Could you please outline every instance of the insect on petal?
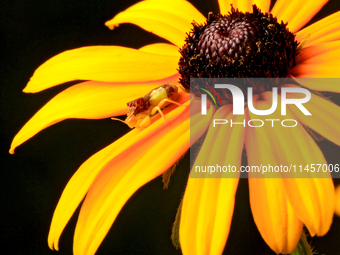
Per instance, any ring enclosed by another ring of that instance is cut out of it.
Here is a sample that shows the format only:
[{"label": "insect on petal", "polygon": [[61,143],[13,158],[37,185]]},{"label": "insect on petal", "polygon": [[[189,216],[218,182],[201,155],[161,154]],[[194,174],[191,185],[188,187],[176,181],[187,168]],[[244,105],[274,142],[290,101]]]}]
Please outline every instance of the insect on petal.
[{"label": "insect on petal", "polygon": [[[149,147],[155,143],[155,138],[163,135],[169,131],[176,123],[182,123],[182,129],[186,117],[189,111],[187,107],[178,107],[175,111],[169,112],[176,107],[172,105],[165,109],[164,113],[170,123],[175,122],[169,127],[168,123],[161,119],[157,121],[147,129],[142,130],[138,129],[134,129],[124,136],[91,157],[77,170],[65,188],[54,213],[50,229],[48,241],[50,248],[58,249],[58,241],[61,234],[68,221],[91,186],[101,172],[103,172],[110,163],[114,170],[108,170],[109,174],[113,174],[118,175],[122,178],[121,174],[128,172],[128,166],[134,162],[136,163],[145,153],[145,148],[139,149],[139,145],[144,144]],[[182,151],[189,146],[189,141],[186,140],[184,136],[179,143],[183,145],[177,152],[172,154],[174,160],[181,156]],[[119,168],[115,168],[116,164],[121,164],[122,160],[124,161],[123,167],[124,171]],[[81,241],[85,247],[87,241]],[[78,220],[79,224],[83,224],[82,220]],[[161,143],[156,146],[165,146]],[[95,234],[87,232],[86,235]],[[172,163],[165,160],[164,163]],[[178,141],[178,138],[171,140]],[[162,167],[166,168],[163,162]],[[162,171],[157,168],[157,171]],[[134,187],[137,189],[140,187]]]},{"label": "insect on petal", "polygon": [[[125,151],[108,161],[94,181],[85,199],[81,209],[76,228],[74,242],[74,254],[94,254],[119,212],[123,206],[133,193],[146,183],[163,173],[173,165],[189,148],[190,144],[189,128],[190,124],[188,107],[178,107],[177,109],[166,115],[170,124],[161,119],[156,122],[148,128],[142,131],[148,133],[148,137],[144,137],[139,141]],[[160,129],[155,129],[154,126],[160,126]],[[163,125],[156,123],[161,122]]]},{"label": "insect on petal", "polygon": [[[117,84],[89,81],[72,86],[60,93],[52,99],[33,116],[22,128],[13,140],[10,151],[13,155],[15,148],[42,130],[65,119],[70,118],[99,119],[126,114],[127,108],[125,103],[139,97],[147,93],[155,87],[160,86],[159,82],[121,84]],[[163,82],[175,82],[178,77],[160,81]]]}]

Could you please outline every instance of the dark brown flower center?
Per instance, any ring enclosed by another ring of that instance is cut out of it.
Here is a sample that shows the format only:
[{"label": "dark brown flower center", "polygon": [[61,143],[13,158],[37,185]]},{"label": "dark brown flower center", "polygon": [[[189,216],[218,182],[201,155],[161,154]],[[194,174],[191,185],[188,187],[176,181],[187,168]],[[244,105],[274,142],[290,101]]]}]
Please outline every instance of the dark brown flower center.
[{"label": "dark brown flower center", "polygon": [[[198,90],[194,85],[190,86],[190,78],[223,78],[236,77],[240,78],[263,77],[280,78],[287,77],[289,71],[296,63],[297,49],[298,43],[295,39],[295,35],[289,31],[286,24],[277,22],[277,18],[271,14],[263,13],[254,4],[252,13],[246,12],[247,13],[240,12],[232,7],[228,15],[214,15],[210,12],[206,24],[198,24],[193,21],[193,28],[187,35],[184,46],[180,50],[181,56],[178,70],[181,75],[180,82],[185,89],[193,91]],[[254,93],[260,93],[266,90],[270,90],[271,86],[257,86],[256,83],[253,87]],[[246,90],[241,84],[239,88]],[[220,92],[221,97],[226,93]]]}]

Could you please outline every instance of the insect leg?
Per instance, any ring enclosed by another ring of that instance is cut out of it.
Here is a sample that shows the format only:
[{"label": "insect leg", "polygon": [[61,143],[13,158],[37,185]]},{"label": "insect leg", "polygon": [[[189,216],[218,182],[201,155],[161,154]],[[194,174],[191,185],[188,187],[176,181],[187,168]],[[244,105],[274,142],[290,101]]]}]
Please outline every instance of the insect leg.
[{"label": "insect leg", "polygon": [[166,118],[162,112],[161,107],[166,103],[173,103],[177,105],[181,106],[183,105],[175,101],[168,99],[163,99],[159,104],[152,109],[151,114],[152,115],[156,113],[158,111],[162,117],[162,118],[166,120]]},{"label": "insect leg", "polygon": [[167,103],[172,103],[177,105],[180,106],[184,105],[177,102],[167,98],[166,98],[161,101],[160,102],[160,103],[156,106],[161,107],[166,103],[169,102]]},{"label": "insect leg", "polygon": [[158,111],[164,120],[165,119],[166,119],[163,113],[162,112],[161,108],[158,106],[156,106],[152,109],[151,114],[152,115],[153,115]]}]

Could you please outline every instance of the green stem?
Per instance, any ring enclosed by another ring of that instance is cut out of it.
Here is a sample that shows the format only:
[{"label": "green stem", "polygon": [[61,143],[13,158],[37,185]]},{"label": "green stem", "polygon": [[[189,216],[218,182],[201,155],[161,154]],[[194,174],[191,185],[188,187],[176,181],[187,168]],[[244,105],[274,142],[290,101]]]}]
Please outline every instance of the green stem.
[{"label": "green stem", "polygon": [[305,232],[303,231],[298,244],[296,248],[290,255],[311,255],[316,254],[313,251],[313,249],[308,242],[307,239]]}]

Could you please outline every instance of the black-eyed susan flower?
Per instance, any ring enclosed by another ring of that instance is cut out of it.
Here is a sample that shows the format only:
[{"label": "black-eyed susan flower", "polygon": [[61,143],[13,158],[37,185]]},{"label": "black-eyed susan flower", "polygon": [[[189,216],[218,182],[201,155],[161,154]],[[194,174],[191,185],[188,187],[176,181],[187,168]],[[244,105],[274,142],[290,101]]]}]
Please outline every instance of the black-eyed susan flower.
[{"label": "black-eyed susan flower", "polygon": [[[169,41],[134,49],[116,46],[93,46],[66,51],[50,59],[37,69],[24,91],[37,92],[68,81],[86,80],[68,88],[55,97],[33,116],[14,138],[10,152],[44,128],[68,118],[83,118],[92,119],[107,118],[128,113],[126,103],[144,96],[163,84],[174,84],[189,89],[188,79],[199,77],[292,77],[311,90],[340,92],[337,80],[322,84],[298,78],[315,78],[338,77],[340,34],[338,27],[340,11],[300,30],[325,4],[325,0],[277,1],[269,14],[270,0],[240,1],[219,1],[221,15],[209,15],[208,20],[188,2],[183,0],[164,1],[149,0],[138,3],[117,15],[105,24],[112,29],[122,23],[133,23]],[[136,190],[168,169],[207,131],[206,137],[195,161],[196,165],[207,165],[211,162],[241,166],[242,151],[245,145],[249,165],[271,164],[276,165],[298,162],[305,165],[313,163],[326,164],[322,153],[313,139],[301,124],[291,129],[264,127],[260,129],[221,126],[213,130],[207,119],[217,118],[238,121],[240,117],[232,114],[232,105],[230,101],[217,109],[211,104],[205,116],[201,116],[201,101],[182,91],[175,100],[180,106],[172,104],[162,111],[166,119],[162,119],[159,114],[151,118],[151,123],[144,128],[136,128],[90,158],[78,169],[65,188],[54,214],[48,239],[49,247],[57,249],[59,238],[68,221],[84,198],[74,236],[74,254],[94,254],[123,206]],[[324,236],[331,224],[335,206],[335,195],[333,181],[329,178],[289,178],[283,179],[249,178],[251,208],[255,222],[263,238],[276,253],[291,253],[299,241],[304,223],[311,235]],[[234,207],[238,178],[237,173],[233,178],[189,178],[181,209],[179,235],[180,244],[183,254],[221,254],[227,240]],[[314,119],[307,117],[294,107],[287,107],[287,116],[294,119],[340,146],[340,137],[338,129],[340,108],[326,99],[313,94],[308,107]],[[253,101],[257,109],[269,109],[272,97],[271,88],[255,87]],[[220,38],[221,29],[234,28],[228,38]],[[246,119],[251,120],[255,118],[246,107]],[[223,155],[216,156],[216,151],[224,151]],[[277,119],[278,115],[274,112],[270,118]],[[222,142],[212,145],[218,137]],[[284,87],[295,86],[285,83]],[[314,177],[311,172],[306,177]]]}]

